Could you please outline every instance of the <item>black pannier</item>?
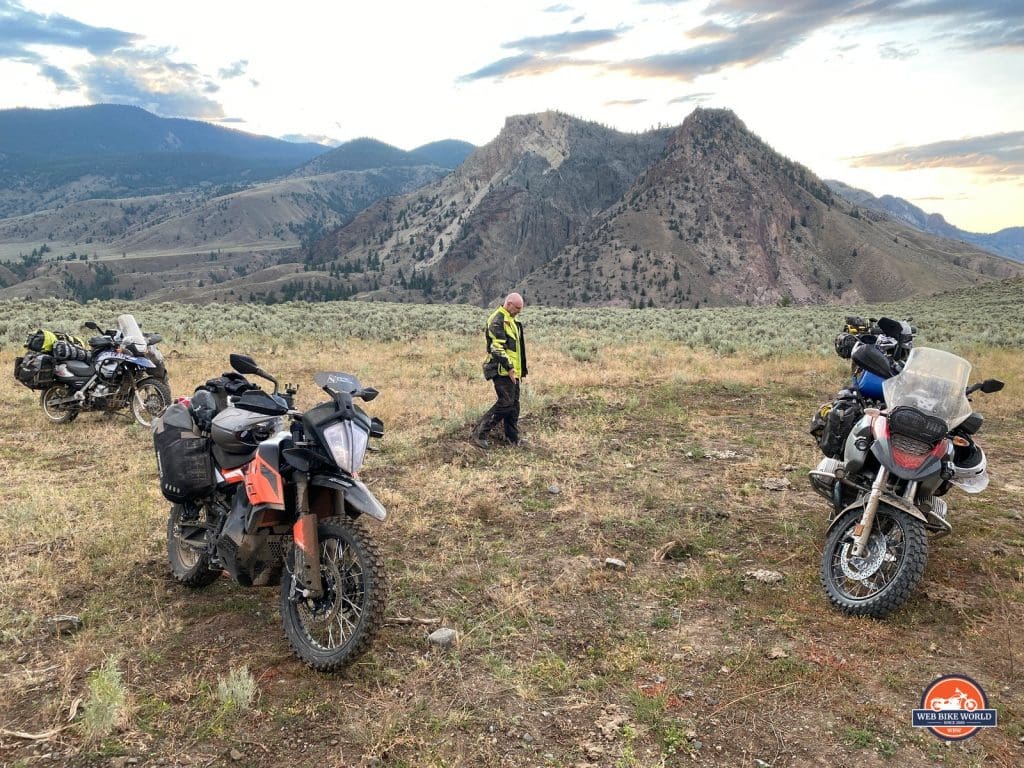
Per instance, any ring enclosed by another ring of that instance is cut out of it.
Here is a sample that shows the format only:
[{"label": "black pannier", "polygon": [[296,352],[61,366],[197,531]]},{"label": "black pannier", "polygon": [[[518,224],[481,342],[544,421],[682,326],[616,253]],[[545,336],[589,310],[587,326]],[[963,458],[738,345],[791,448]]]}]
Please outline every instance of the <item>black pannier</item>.
[{"label": "black pannier", "polygon": [[23,357],[16,358],[15,369],[15,375],[19,382],[31,389],[45,390],[54,384],[54,360],[52,356],[47,354],[35,354],[31,353]]},{"label": "black pannier", "polygon": [[812,435],[817,431],[813,428],[820,422],[820,431],[816,436],[819,447],[824,455],[830,458],[842,459],[847,439],[854,426],[863,415],[863,407],[857,398],[839,398],[833,402],[826,412],[823,407],[812,423]]},{"label": "black pannier", "polygon": [[154,420],[153,435],[162,492],[165,498],[174,503],[182,503],[199,499],[211,493],[215,487],[215,478],[210,449],[210,439],[201,434],[186,406],[176,403],[168,407],[160,418]]}]

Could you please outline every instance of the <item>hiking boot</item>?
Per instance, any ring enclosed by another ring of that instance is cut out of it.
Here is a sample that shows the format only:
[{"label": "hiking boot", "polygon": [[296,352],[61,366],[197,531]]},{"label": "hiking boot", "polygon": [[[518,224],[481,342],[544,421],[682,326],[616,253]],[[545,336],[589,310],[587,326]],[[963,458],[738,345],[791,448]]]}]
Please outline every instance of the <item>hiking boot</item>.
[{"label": "hiking boot", "polygon": [[482,449],[487,449],[491,446],[488,440],[482,436],[474,434],[471,438],[471,441],[478,447]]}]

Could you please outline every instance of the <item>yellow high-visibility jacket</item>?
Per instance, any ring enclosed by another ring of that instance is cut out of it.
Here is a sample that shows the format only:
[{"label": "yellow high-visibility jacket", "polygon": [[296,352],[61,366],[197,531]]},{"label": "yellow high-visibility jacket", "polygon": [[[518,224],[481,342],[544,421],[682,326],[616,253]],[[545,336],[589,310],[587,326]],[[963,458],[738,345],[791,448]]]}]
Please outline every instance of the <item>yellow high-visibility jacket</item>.
[{"label": "yellow high-visibility jacket", "polygon": [[488,318],[485,330],[488,358],[484,365],[484,372],[487,379],[507,375],[510,370],[514,370],[518,379],[527,375],[525,343],[523,326],[501,305]]}]

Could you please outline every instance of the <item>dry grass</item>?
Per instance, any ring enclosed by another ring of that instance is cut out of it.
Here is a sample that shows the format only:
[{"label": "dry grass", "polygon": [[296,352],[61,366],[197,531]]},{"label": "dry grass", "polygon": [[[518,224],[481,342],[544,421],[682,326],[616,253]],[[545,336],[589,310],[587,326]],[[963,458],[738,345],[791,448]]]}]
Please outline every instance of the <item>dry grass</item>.
[{"label": "dry grass", "polygon": [[[97,744],[72,727],[37,742],[0,734],[0,765],[60,764],[105,766],[111,757],[135,756],[144,764],[228,765],[236,748],[247,765],[354,765],[373,757],[386,766],[570,766],[753,765],[756,758],[775,766],[1012,765],[1021,764],[1024,543],[1019,514],[1024,493],[1020,392],[1024,362],[1018,350],[974,348],[975,374],[1005,378],[1007,390],[980,403],[994,482],[980,498],[951,493],[955,535],[934,545],[923,585],[907,607],[885,622],[853,620],[829,611],[816,577],[826,508],[803,477],[818,458],[804,430],[811,413],[842,381],[843,365],[835,357],[731,355],[661,343],[623,346],[602,342],[590,359],[574,360],[572,344],[535,344],[523,409],[528,451],[478,450],[466,441],[472,423],[492,399],[479,374],[479,338],[444,334],[395,342],[350,341],[290,347],[227,341],[190,345],[169,366],[177,395],[223,370],[230,351],[248,351],[283,380],[300,384],[300,405],[317,402],[313,371],[349,369],[383,393],[367,409],[384,419],[389,433],[363,472],[392,515],[374,531],[384,545],[392,586],[388,615],[435,616],[461,632],[455,651],[429,651],[423,627],[387,626],[370,654],[344,674],[324,678],[292,659],[280,628],[274,590],[243,589],[223,580],[196,594],[168,579],[164,550],[166,504],[159,493],[149,435],[125,421],[85,414],[69,427],[47,425],[33,395],[8,376],[0,380],[0,479],[8,500],[0,509],[0,729],[38,733],[63,726],[98,668],[115,657],[132,704],[128,720]],[[982,683],[1000,714],[1000,727],[951,748],[908,725],[924,686],[937,675],[964,672]],[[217,682],[245,667],[259,696],[254,709],[225,712]],[[64,613],[81,615],[85,626],[72,635],[51,635],[46,619]],[[743,577],[758,566],[781,571],[786,580],[771,588]],[[792,490],[763,490],[767,477],[790,478]],[[623,573],[601,567],[606,556],[627,562]],[[2,351],[0,364],[9,370],[13,350]]]}]

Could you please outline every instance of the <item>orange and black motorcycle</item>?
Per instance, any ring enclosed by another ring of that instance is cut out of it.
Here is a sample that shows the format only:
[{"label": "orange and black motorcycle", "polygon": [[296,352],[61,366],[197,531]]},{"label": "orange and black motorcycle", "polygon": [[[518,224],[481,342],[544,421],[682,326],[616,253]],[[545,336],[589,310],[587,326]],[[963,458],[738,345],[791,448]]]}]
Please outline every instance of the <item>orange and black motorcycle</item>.
[{"label": "orange and black motorcycle", "polygon": [[[316,670],[331,671],[346,665],[368,649],[383,620],[386,592],[385,572],[380,552],[363,523],[364,516],[383,522],[387,511],[357,476],[370,438],[383,436],[383,422],[368,416],[354,401],[370,401],[379,394],[348,373],[318,372],[313,378],[331,399],[304,412],[294,409],[294,386],[280,392],[277,380],[262,370],[250,356],[231,354],[232,371],[199,387],[189,401],[173,404],[154,425],[154,438],[162,491],[173,504],[168,521],[168,555],[174,579],[194,589],[209,585],[224,572],[242,586],[280,586],[279,608],[287,638],[298,656]],[[266,393],[244,376],[260,376],[273,384],[273,393]]]}]

